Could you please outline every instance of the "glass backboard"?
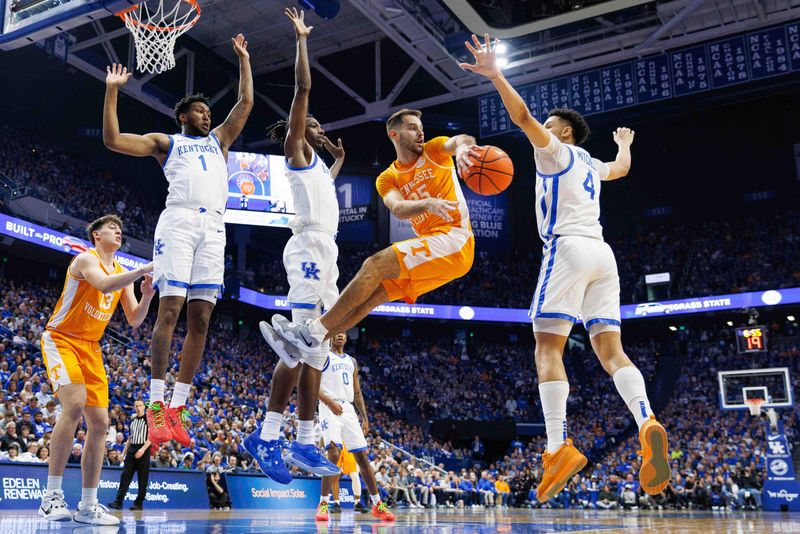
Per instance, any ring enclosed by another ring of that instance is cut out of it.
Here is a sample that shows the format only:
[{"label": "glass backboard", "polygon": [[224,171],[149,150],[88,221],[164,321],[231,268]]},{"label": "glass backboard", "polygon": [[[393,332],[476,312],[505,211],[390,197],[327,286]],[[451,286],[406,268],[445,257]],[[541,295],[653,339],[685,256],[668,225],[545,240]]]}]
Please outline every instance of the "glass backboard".
[{"label": "glass backboard", "polygon": [[760,398],[766,400],[762,408],[777,408],[793,406],[793,396],[789,372],[789,368],[770,368],[724,371],[718,373],[720,392],[720,408],[728,410],[747,409],[746,400]]}]

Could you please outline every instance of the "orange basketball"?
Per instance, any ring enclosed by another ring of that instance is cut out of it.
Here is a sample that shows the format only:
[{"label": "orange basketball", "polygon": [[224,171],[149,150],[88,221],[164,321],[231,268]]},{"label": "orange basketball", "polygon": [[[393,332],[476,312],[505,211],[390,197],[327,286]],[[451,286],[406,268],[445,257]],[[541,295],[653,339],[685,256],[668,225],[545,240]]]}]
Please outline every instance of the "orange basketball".
[{"label": "orange basketball", "polygon": [[470,156],[473,166],[468,169],[468,174],[462,177],[469,188],[476,193],[483,195],[495,195],[505,190],[510,184],[513,178],[513,163],[509,156],[502,150],[493,146],[487,145],[481,147],[477,147],[478,157]]},{"label": "orange basketball", "polygon": [[249,181],[246,181],[241,183],[240,188],[243,195],[251,195],[254,193],[255,189],[253,182]]}]

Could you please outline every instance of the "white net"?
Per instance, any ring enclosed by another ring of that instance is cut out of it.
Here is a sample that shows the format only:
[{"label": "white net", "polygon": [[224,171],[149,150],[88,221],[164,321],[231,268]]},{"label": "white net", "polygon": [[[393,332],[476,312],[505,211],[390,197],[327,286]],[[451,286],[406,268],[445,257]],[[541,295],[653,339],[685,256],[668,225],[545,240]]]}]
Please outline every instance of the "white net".
[{"label": "white net", "polygon": [[174,68],[176,63],[174,49],[177,38],[196,24],[200,17],[201,9],[196,0],[148,0],[130,9],[118,14],[133,35],[136,51],[137,71],[153,73],[160,73]]},{"label": "white net", "polygon": [[751,415],[756,416],[760,415],[762,406],[766,402],[762,399],[747,399],[745,402],[747,405]]}]

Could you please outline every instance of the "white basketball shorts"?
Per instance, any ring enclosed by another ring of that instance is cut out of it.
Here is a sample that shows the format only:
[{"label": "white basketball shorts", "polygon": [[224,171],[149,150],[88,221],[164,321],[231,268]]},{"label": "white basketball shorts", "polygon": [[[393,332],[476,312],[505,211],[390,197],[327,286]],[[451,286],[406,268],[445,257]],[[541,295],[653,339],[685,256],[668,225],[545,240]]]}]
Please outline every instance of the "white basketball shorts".
[{"label": "white basketball shorts", "polygon": [[358,452],[367,448],[367,443],[360,423],[352,403],[345,401],[340,401],[344,411],[341,416],[337,416],[322,402],[319,403],[319,414],[324,446],[327,449],[331,443],[340,448],[344,444],[349,452]]},{"label": "white basketball shorts", "polygon": [[225,226],[221,214],[209,211],[204,208],[176,207],[167,207],[161,214],[155,229],[153,258],[154,264],[153,278],[161,298],[167,296],[188,296],[188,300],[199,299],[215,302],[222,289],[224,274],[224,259],[226,239]]},{"label": "white basketball shorts", "polygon": [[620,291],[617,267],[613,252],[608,244],[598,239],[579,236],[561,236],[553,238],[545,244],[539,277],[529,313],[532,319],[534,331],[552,333],[567,336],[575,322],[580,318],[591,336],[605,331],[620,331]]},{"label": "white basketball shorts", "polygon": [[313,309],[318,303],[322,304],[323,311],[333,306],[339,295],[337,284],[339,273],[337,264],[338,249],[333,236],[325,232],[314,230],[305,230],[292,236],[287,243],[282,256],[289,284],[288,302],[292,308]]}]

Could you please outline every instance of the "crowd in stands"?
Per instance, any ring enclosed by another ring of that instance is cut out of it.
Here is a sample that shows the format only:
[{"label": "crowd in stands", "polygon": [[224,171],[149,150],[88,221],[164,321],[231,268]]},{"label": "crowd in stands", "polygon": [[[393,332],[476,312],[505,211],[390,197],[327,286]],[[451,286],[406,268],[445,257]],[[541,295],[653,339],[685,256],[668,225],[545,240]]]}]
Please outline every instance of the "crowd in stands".
[{"label": "crowd in stands", "polygon": [[[371,415],[372,459],[387,500],[410,505],[473,506],[499,505],[536,506],[532,493],[541,477],[542,437],[525,444],[515,441],[504,458],[444,473],[391,447],[387,442],[421,458],[464,460],[474,456],[460,444],[439,441],[417,422],[437,418],[526,421],[542,420],[532,362],[533,346],[529,339],[504,343],[460,342],[444,337],[413,335],[394,338],[364,334],[357,351],[364,393]],[[674,389],[680,391],[659,415],[670,431],[674,480],[662,496],[645,497],[638,485],[637,429],[613,385],[587,347],[574,346],[564,355],[570,378],[569,434],[593,463],[547,506],[616,507],[758,507],[757,491],[762,485],[764,423],[741,412],[720,413],[716,400],[716,371],[743,367],[732,328],[694,331],[691,327],[678,333],[688,362]],[[180,449],[174,442],[163,446],[152,459],[154,467],[206,471],[212,492],[221,473],[258,470],[241,446],[243,437],[254,430],[263,416],[274,360],[256,333],[235,329],[231,321],[221,320],[209,335],[206,353],[188,403],[193,413],[192,446]],[[61,279],[37,280],[0,270],[0,417],[0,461],[47,462],[49,436],[60,411],[48,384],[38,341],[61,288]],[[110,326],[124,342],[104,338],[111,402],[106,465],[119,465],[134,399],[147,397],[151,322],[135,330],[115,319]],[[772,340],[769,353],[748,355],[748,367],[788,366],[795,378],[800,376],[800,330],[792,322],[769,324]],[[642,370],[648,385],[653,385],[662,355],[659,341],[626,345],[627,352]],[[290,440],[295,433],[294,400],[284,413],[284,436]],[[69,462],[79,464],[85,433],[79,428]],[[783,412],[790,440],[795,438],[796,412]],[[175,380],[180,345],[176,340],[168,383]],[[508,497],[497,494],[508,483]],[[184,338],[179,327],[175,340]],[[253,372],[255,361],[263,364]]]}]

